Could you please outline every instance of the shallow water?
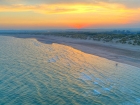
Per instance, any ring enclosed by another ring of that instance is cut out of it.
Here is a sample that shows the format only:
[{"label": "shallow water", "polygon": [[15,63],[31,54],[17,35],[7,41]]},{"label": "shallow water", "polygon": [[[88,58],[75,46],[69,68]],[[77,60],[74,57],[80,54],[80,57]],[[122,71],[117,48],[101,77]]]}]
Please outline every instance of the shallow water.
[{"label": "shallow water", "polygon": [[56,44],[44,44],[39,42],[35,39],[22,39],[11,37],[4,36],[0,36],[0,105],[38,105],[42,104],[47,105],[140,105],[140,68],[138,68],[124,64],[112,61],[92,55],[88,54],[82,52],[67,46]]}]

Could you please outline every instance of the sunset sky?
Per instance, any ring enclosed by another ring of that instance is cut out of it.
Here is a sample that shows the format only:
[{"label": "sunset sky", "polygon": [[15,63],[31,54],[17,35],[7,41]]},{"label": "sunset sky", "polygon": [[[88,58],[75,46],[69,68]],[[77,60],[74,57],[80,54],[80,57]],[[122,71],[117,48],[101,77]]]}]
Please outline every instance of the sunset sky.
[{"label": "sunset sky", "polygon": [[77,29],[84,28],[139,28],[140,26],[140,0],[0,0],[0,30],[3,29],[68,29],[73,28]]}]

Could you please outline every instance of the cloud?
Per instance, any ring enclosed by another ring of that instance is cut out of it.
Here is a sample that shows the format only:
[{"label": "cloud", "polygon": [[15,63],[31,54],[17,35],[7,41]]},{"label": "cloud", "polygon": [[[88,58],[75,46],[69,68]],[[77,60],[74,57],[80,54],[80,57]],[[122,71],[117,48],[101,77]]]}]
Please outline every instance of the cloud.
[{"label": "cloud", "polygon": [[139,8],[140,6],[140,0],[0,0],[0,4],[2,5],[7,4],[7,5],[14,4],[24,4],[29,5],[44,4],[75,4],[73,3],[84,4],[82,3],[87,4],[94,4],[102,2],[107,3],[112,3],[121,4],[131,8]]},{"label": "cloud", "polygon": [[[47,27],[72,26],[77,27],[90,26],[94,25],[95,26],[100,26],[117,25],[124,25],[136,23],[139,23],[140,14],[140,8],[129,8],[120,3],[113,3],[115,2],[109,3],[112,1],[100,2],[88,3],[88,1],[82,3],[81,0],[75,2],[74,0],[68,3],[67,1],[67,3],[57,1],[57,3],[55,0],[45,3],[41,0],[43,2],[42,3],[38,3],[34,4],[25,2],[27,0],[24,0],[24,4],[22,0],[19,3],[19,0],[18,1],[14,0],[15,1],[12,5],[13,0],[9,0],[9,4],[0,4],[0,22],[1,26],[6,25],[4,26],[11,27],[16,25],[23,26],[38,26],[42,27],[49,26]],[[102,0],[101,0],[99,1],[104,1]]]},{"label": "cloud", "polygon": [[[51,14],[68,13],[80,13],[93,12],[104,13],[102,12],[106,13],[112,11],[119,13],[124,13],[129,11],[130,13],[130,10],[132,14],[134,12],[138,13],[140,12],[140,8],[134,9],[136,8],[128,8],[121,4],[114,4],[99,2],[101,3],[91,4],[59,4],[61,3],[57,4],[41,4],[31,5],[21,4],[5,5],[0,5],[0,12],[16,12],[29,11],[41,13],[46,14]],[[14,1],[12,0],[10,0],[12,1]],[[17,0],[14,0],[15,1]]]},{"label": "cloud", "polygon": [[16,5],[9,5],[11,6],[1,5],[0,8],[0,12],[17,12],[30,11],[39,13],[48,14],[52,14],[65,13],[69,13],[78,11],[78,9],[76,8],[63,5],[48,5],[44,4],[40,5],[26,5],[18,4]]}]

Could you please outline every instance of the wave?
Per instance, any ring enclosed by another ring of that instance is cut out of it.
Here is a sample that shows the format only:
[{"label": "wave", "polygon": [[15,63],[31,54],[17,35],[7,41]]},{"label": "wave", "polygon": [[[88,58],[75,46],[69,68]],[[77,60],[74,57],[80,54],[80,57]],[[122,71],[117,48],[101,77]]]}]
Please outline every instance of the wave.
[{"label": "wave", "polygon": [[140,81],[139,83],[140,77],[140,68],[135,67],[121,63],[112,61],[107,59],[85,53],[68,46],[57,44],[56,43],[50,44],[44,44],[34,39],[24,39],[16,38],[12,37],[0,36],[0,104],[19,105],[24,104],[22,105],[30,104],[37,105],[41,104],[48,105],[77,105],[75,104],[84,105],[117,105],[140,104]]}]

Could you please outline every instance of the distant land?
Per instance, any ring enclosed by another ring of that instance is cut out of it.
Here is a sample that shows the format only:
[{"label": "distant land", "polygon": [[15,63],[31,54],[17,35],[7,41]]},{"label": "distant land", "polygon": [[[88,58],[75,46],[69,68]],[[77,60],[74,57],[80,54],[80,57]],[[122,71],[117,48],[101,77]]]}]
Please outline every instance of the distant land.
[{"label": "distant land", "polygon": [[139,45],[140,47],[140,29],[82,29],[78,30],[76,29],[60,30],[55,30],[57,29],[53,30],[53,29],[51,30],[0,30],[0,34],[10,34],[17,35],[21,34],[26,35],[30,34],[31,35],[51,35],[64,37],[80,39],[89,40],[101,41],[106,42],[120,43],[124,44]]}]

